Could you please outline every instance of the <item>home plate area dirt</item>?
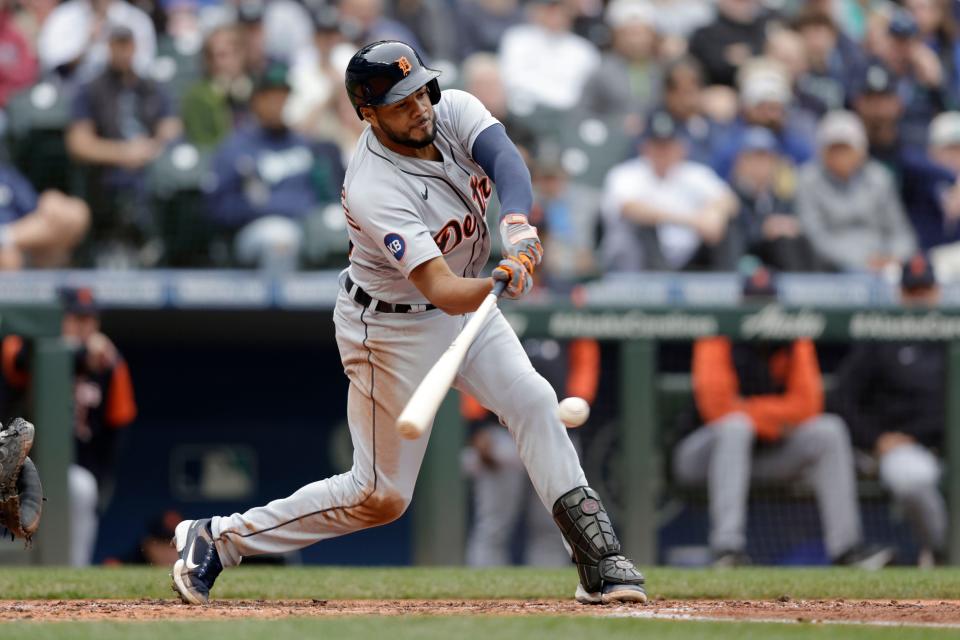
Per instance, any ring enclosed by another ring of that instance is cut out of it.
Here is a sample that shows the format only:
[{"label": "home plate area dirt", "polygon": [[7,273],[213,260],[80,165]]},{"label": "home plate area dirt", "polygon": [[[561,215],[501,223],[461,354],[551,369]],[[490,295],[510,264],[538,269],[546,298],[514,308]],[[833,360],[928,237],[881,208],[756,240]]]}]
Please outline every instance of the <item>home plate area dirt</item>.
[{"label": "home plate area dirt", "polygon": [[553,615],[696,619],[724,619],[802,622],[863,623],[870,624],[960,626],[960,601],[883,600],[879,601],[831,599],[817,600],[797,600],[784,596],[776,600],[744,601],[716,600],[655,600],[646,605],[600,606],[580,605],[572,601],[544,600],[309,600],[284,601],[220,600],[203,607],[186,606],[175,600],[144,599],[138,600],[0,600],[0,621],[105,620],[123,621],[138,620],[257,618],[392,615],[465,615],[502,616]]}]

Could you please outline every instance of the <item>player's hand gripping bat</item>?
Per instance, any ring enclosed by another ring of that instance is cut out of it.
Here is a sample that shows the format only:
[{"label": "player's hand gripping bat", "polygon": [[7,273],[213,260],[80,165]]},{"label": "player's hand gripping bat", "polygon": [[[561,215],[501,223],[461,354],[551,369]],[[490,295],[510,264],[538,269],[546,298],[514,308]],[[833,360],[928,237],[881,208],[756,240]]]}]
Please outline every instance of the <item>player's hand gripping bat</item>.
[{"label": "player's hand gripping bat", "polygon": [[408,401],[397,421],[396,428],[401,437],[412,440],[421,437],[432,423],[440,405],[452,384],[466,353],[487,317],[505,288],[506,283],[498,280],[464,328],[425,376]]}]

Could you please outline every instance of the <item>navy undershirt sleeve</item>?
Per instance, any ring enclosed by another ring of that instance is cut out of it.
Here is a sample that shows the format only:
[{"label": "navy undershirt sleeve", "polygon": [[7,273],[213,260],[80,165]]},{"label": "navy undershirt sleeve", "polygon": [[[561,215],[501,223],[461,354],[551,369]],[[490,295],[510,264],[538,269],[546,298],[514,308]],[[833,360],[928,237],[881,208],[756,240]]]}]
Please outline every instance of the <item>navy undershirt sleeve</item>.
[{"label": "navy undershirt sleeve", "polygon": [[529,214],[533,199],[530,173],[518,150],[508,137],[502,124],[495,124],[485,129],[477,136],[472,149],[473,158],[494,182],[501,205],[501,216],[510,213]]}]

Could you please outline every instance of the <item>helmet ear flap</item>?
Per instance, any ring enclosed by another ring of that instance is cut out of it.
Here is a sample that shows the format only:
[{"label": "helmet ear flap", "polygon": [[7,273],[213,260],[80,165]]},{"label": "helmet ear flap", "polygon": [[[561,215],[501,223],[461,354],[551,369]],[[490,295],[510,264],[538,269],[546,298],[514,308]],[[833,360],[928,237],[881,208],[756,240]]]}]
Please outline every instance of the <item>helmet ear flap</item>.
[{"label": "helmet ear flap", "polygon": [[439,103],[441,96],[441,92],[438,81],[435,77],[434,79],[427,83],[428,93],[432,104],[435,105]]}]

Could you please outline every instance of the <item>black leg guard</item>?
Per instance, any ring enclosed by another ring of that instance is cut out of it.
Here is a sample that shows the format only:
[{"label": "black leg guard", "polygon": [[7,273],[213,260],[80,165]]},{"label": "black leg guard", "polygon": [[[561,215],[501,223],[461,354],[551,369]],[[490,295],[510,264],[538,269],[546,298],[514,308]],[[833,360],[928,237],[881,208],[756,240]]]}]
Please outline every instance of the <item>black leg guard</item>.
[{"label": "black leg guard", "polygon": [[595,491],[587,487],[578,487],[561,496],[553,506],[553,516],[563,535],[573,551],[573,560],[577,566],[581,584],[590,593],[603,591],[604,585],[635,585],[642,588],[644,578],[631,561],[621,555],[621,546],[608,515]]}]

